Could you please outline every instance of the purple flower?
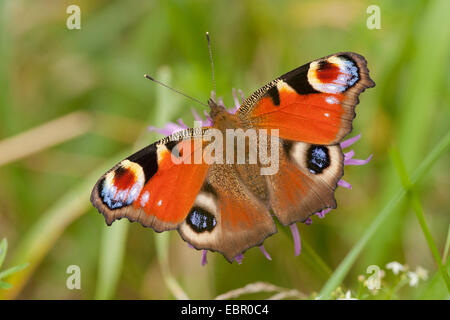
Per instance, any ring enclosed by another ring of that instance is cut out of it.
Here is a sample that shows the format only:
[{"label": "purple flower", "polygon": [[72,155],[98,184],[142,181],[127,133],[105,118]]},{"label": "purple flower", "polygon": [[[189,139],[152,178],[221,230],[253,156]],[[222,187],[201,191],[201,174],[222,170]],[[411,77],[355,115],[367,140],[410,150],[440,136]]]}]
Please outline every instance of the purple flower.
[{"label": "purple flower", "polygon": [[[159,133],[166,136],[170,135],[176,132],[181,131],[189,127],[184,123],[182,119],[178,119],[176,123],[170,122],[166,124],[164,128],[157,128],[153,126],[149,126],[148,129],[150,131]],[[194,117],[195,121],[201,121],[201,126],[205,127],[210,126],[214,123],[206,110],[204,110],[204,115],[205,119],[202,118],[195,109],[190,109]],[[233,114],[236,113],[244,99],[243,92],[240,90],[238,90],[241,99],[240,101],[237,95],[237,91],[233,88],[233,93],[234,107],[230,108],[227,108],[228,112]],[[217,103],[217,104],[226,108],[224,104],[222,97],[219,97]],[[215,99],[214,93],[211,93],[211,98]]]},{"label": "purple flower", "polygon": [[[152,126],[148,127],[148,131],[154,131],[166,136],[188,128],[181,119],[178,119],[176,123],[170,122],[166,124],[164,128],[157,128]],[[226,108],[228,112],[233,114],[236,113],[244,99],[243,91],[234,89],[232,90],[234,105],[232,108],[227,108],[224,104],[222,97],[217,98],[217,104]],[[344,153],[344,165],[364,165],[371,161],[373,155],[371,155],[366,159],[357,159],[353,158],[355,154],[354,150],[349,151]],[[290,229],[293,237],[295,257],[301,253],[301,240],[297,225],[296,223],[290,225]],[[207,111],[204,110],[204,118],[202,118],[194,108],[191,111],[196,121],[201,121],[201,126],[211,126],[213,122]],[[361,134],[357,135],[340,143],[342,149],[348,148],[361,138]],[[319,212],[314,213],[314,215],[322,219],[331,211],[331,208],[326,208]],[[349,189],[353,189],[350,183],[342,179],[338,180],[338,186]],[[265,249],[263,245],[258,247],[268,260],[273,260],[269,254]],[[202,250],[202,257],[201,264],[204,266],[207,262],[207,250]],[[244,257],[242,253],[235,257],[238,264],[241,264]],[[312,225],[312,218],[310,217],[302,223],[308,225]],[[211,98],[215,100],[215,95],[213,91],[211,94]],[[189,247],[193,248],[190,244]]]}]

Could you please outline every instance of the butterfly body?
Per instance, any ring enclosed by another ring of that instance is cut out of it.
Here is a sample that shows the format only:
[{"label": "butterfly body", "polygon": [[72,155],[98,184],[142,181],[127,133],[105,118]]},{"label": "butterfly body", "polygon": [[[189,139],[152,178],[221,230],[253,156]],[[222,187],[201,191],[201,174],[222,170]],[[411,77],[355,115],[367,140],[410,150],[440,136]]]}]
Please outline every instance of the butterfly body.
[{"label": "butterfly body", "polygon": [[338,53],[314,61],[285,74],[259,89],[247,98],[235,114],[230,113],[222,106],[209,99],[212,126],[205,128],[194,128],[175,133],[141,150],[116,165],[99,180],[93,190],[91,200],[95,207],[104,214],[107,224],[124,217],[160,232],[167,230],[177,229],[182,238],[198,249],[207,249],[221,252],[230,263],[237,255],[254,246],[261,245],[265,238],[276,232],[274,217],[284,225],[306,220],[309,216],[323,209],[336,207],[334,191],[343,173],[344,157],[339,142],[350,132],[359,95],[364,89],[375,85],[369,76],[365,58],[353,53]]}]

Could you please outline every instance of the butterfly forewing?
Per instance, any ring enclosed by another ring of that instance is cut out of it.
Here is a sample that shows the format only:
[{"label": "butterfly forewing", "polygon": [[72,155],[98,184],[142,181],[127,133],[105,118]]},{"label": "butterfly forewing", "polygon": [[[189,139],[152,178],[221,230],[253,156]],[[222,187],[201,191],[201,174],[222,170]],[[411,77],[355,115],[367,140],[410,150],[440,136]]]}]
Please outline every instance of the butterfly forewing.
[{"label": "butterfly forewing", "polygon": [[[182,161],[192,155],[200,144],[196,144],[195,140],[202,142],[202,136],[198,137],[191,131],[187,130],[150,145],[117,164],[98,181],[91,194],[91,201],[98,210],[105,216],[106,222],[110,225],[115,219],[127,218],[131,221],[137,221],[146,227],[150,227],[159,232],[166,230],[175,229],[184,221],[202,185],[207,173],[209,165],[204,162],[197,163]],[[191,152],[180,155],[179,150],[188,150]],[[181,158],[174,161],[173,157]]]},{"label": "butterfly forewing", "polygon": [[354,110],[357,103],[359,94],[367,88],[375,85],[369,76],[366,60],[361,56],[354,53],[345,52],[335,54],[313,61],[285,74],[258,90],[245,100],[238,112],[239,117],[256,128],[280,129],[280,137],[288,140],[327,145],[334,144],[342,140],[352,130],[352,121],[355,116]]}]

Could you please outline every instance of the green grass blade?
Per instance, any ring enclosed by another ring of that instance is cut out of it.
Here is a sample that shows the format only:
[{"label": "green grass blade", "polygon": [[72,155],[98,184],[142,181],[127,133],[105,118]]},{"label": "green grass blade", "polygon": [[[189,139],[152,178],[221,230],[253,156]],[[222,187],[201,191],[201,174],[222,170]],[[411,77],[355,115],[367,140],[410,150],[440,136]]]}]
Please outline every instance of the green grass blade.
[{"label": "green grass blade", "polygon": [[450,280],[448,275],[442,262],[438,249],[432,236],[426,221],[422,206],[420,200],[413,187],[411,183],[403,161],[399,152],[397,148],[392,148],[391,152],[391,156],[396,167],[399,175],[401,179],[403,186],[407,191],[408,198],[411,206],[415,212],[420,225],[432,254],[444,280],[450,293]]},{"label": "green grass blade", "polygon": [[447,264],[447,260],[450,247],[450,224],[449,227],[447,235],[446,242],[443,255],[443,263],[446,264]]},{"label": "green grass blade", "polygon": [[102,237],[102,246],[100,253],[98,271],[98,280],[96,290],[95,299],[99,299],[104,300],[113,298],[121,272],[123,260],[125,252],[127,234],[129,223],[126,219],[114,222],[109,228],[105,224]]},{"label": "green grass blade", "polygon": [[[353,247],[340,264],[326,283],[319,294],[324,299],[329,298],[332,291],[339,286],[359,255],[367,244],[387,219],[392,212],[406,194],[406,191],[403,187],[396,192],[392,198],[376,217],[370,225],[365,231],[363,235],[357,243]],[[447,134],[433,149],[412,176],[411,183],[414,185],[429,171],[432,166],[448,147],[450,143],[450,133]]]},{"label": "green grass blade", "polygon": [[[403,52],[402,56],[398,57],[394,54],[397,81],[393,81],[392,77],[384,77],[376,82],[382,86],[393,87],[386,92],[380,94],[381,104],[385,106],[385,112],[391,115],[395,123],[388,137],[395,140],[405,160],[408,173],[418,167],[430,146],[429,142],[435,131],[440,137],[447,131],[435,130],[438,119],[445,117],[445,106],[449,104],[441,100],[445,90],[441,84],[447,82],[447,73],[450,50],[450,19],[446,18],[450,9],[450,2],[445,0],[425,1],[408,2],[414,9],[414,19],[402,20],[402,31],[395,46],[394,52]],[[386,225],[380,230],[372,241],[371,249],[364,255],[361,264],[366,265],[376,263],[380,264],[392,258],[392,243],[400,241],[405,227],[402,222],[406,207],[402,205],[390,217],[390,223]],[[378,214],[379,205],[387,203],[392,197],[401,185],[394,167],[389,165],[380,168],[381,172],[377,173],[384,186],[374,194],[374,209],[369,213],[371,217]],[[392,59],[392,55],[388,54],[385,59]],[[378,155],[384,157],[384,151]],[[427,79],[425,82],[418,79]]]},{"label": "green grass blade", "polygon": [[169,263],[169,251],[170,233],[166,232],[165,233],[155,234],[155,243],[158,259],[163,277],[166,285],[174,297],[179,300],[185,300],[189,299],[187,295],[171,273]]},{"label": "green grass blade", "polygon": [[11,284],[6,282],[0,281],[0,289],[8,289],[12,288],[12,285]]},{"label": "green grass blade", "polygon": [[1,241],[0,246],[0,269],[5,259],[7,251],[8,243],[6,238],[5,238]]},{"label": "green grass blade", "polygon": [[[13,285],[13,289],[8,291],[4,294],[0,293],[0,299],[10,299],[16,297],[40,263],[57,240],[68,226],[86,212],[91,206],[89,200],[91,190],[97,179],[111,166],[107,165],[96,170],[91,174],[81,183],[69,191],[57,201],[43,214],[41,219],[29,230],[21,240],[14,253],[12,260],[13,265],[29,262],[31,266],[23,270],[10,276],[8,280]],[[128,152],[121,153],[115,158],[119,161],[125,157]]]},{"label": "green grass blade", "polygon": [[[315,251],[306,239],[302,238],[301,241],[301,246],[302,248],[301,255],[311,267],[318,271],[324,279],[328,279],[332,274],[332,270],[326,263]],[[277,220],[276,222],[277,227],[286,237],[291,237],[291,233],[289,229],[281,224]]]},{"label": "green grass blade", "polygon": [[[427,281],[426,285],[421,289],[419,293],[415,299],[424,300],[428,300],[432,299],[435,300],[439,299],[444,300],[448,300],[450,295],[446,286],[442,280],[440,272],[435,272],[431,277],[431,279]],[[447,272],[450,272],[450,262],[446,262],[446,268]]]},{"label": "green grass blade", "polygon": [[7,277],[21,270],[26,268],[29,264],[30,263],[26,263],[16,266],[10,268],[1,272],[0,273],[0,279],[6,278]]},{"label": "green grass blade", "polygon": [[309,244],[308,242],[303,239],[302,240],[302,254],[304,254],[306,259],[308,259],[311,265],[315,267],[319,271],[323,274],[323,276],[327,278],[331,276],[332,274],[332,270],[322,259]]}]

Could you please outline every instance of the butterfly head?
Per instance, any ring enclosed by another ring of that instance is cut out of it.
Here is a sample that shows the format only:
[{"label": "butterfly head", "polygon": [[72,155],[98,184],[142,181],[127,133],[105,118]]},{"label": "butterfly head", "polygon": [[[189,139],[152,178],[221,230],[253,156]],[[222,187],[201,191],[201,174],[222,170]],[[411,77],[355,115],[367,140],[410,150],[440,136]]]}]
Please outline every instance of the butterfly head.
[{"label": "butterfly head", "polygon": [[213,121],[213,122],[222,115],[227,113],[226,109],[224,106],[217,103],[211,98],[208,100],[208,104],[210,108],[210,115]]}]

